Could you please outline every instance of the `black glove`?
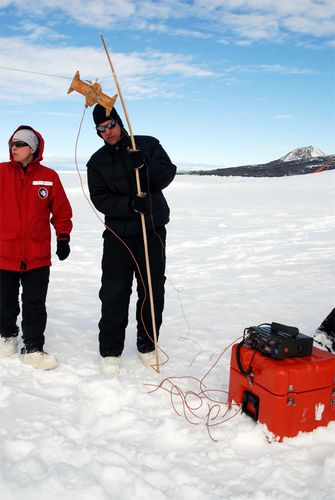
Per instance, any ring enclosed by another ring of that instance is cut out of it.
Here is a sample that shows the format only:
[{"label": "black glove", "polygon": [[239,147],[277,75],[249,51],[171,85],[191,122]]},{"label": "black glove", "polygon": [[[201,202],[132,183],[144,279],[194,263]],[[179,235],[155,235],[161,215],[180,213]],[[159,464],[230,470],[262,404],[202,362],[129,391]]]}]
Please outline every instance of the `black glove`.
[{"label": "black glove", "polygon": [[143,152],[140,150],[136,150],[129,148],[128,149],[128,155],[132,169],[142,168],[143,167],[145,162],[145,158]]},{"label": "black glove", "polygon": [[56,254],[57,254],[60,261],[64,260],[69,256],[70,252],[70,247],[69,242],[70,238],[69,235],[67,235],[62,234],[58,236],[60,237],[57,241],[57,247]]},{"label": "black glove", "polygon": [[147,201],[147,196],[145,193],[144,196],[140,196],[136,195],[136,196],[130,199],[130,208],[135,212],[141,214],[145,214],[148,212]]}]

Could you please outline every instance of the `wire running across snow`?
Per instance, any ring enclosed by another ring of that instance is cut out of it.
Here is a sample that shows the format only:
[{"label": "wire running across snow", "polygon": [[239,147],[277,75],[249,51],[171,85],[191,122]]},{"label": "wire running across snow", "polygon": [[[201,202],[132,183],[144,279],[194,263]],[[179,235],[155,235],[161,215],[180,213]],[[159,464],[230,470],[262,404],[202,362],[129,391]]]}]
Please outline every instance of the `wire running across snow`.
[{"label": "wire running across snow", "polygon": [[[144,384],[154,388],[148,392],[153,393],[160,389],[170,394],[170,401],[175,413],[179,416],[183,416],[188,423],[192,425],[198,425],[203,422],[210,438],[214,443],[219,441],[213,437],[213,428],[223,424],[238,415],[241,411],[241,406],[233,402],[228,403],[228,391],[221,389],[216,389],[207,387],[204,381],[214,369],[224,355],[238,339],[232,342],[223,350],[214,363],[201,379],[191,376],[171,376],[163,379],[158,385],[152,384]],[[187,387],[183,390],[185,383]]]}]

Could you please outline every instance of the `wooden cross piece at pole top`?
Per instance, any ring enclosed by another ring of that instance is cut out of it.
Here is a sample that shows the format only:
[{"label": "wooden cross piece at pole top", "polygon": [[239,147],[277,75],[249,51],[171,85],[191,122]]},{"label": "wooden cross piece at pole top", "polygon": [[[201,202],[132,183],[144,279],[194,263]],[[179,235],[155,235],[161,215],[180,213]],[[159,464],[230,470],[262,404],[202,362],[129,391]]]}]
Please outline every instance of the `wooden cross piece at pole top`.
[{"label": "wooden cross piece at pole top", "polygon": [[118,97],[116,93],[112,98],[102,92],[102,89],[99,83],[95,81],[89,84],[81,80],[79,71],[76,71],[75,75],[70,86],[68,90],[68,94],[75,90],[86,97],[85,103],[86,107],[91,106],[94,104],[100,104],[105,108],[106,112],[106,116],[108,116],[112,110],[115,102]]}]

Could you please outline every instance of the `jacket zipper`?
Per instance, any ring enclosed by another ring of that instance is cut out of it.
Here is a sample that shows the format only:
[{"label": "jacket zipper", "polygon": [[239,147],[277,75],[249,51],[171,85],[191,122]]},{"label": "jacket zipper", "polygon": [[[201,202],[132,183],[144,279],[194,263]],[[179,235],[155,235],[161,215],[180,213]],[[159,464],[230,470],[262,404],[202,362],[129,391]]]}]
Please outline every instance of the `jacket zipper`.
[{"label": "jacket zipper", "polygon": [[27,263],[25,259],[27,242],[26,237],[27,228],[25,223],[23,223],[22,214],[27,215],[26,198],[26,187],[27,183],[26,178],[26,174],[22,167],[20,170],[21,182],[20,205],[19,204],[20,217],[21,227],[20,225],[21,253],[21,257],[20,270],[25,271],[27,267]]}]

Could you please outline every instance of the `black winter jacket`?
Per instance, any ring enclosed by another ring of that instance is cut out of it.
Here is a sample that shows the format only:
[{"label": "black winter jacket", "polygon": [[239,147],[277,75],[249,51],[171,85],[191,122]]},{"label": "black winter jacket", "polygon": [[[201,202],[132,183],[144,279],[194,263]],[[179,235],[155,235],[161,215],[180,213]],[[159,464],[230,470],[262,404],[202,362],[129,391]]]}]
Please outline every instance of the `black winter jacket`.
[{"label": "black winter jacket", "polygon": [[[137,194],[135,173],[131,168],[128,158],[127,147],[130,147],[130,140],[128,136],[124,136],[116,147],[106,144],[92,155],[87,164],[88,184],[91,200],[96,208],[105,215],[105,224],[121,236],[134,236],[141,234],[141,217],[131,209],[131,199]],[[149,136],[134,136],[136,148],[141,150],[145,156],[147,167],[149,186],[141,191],[147,191],[150,198],[150,214],[145,216],[147,231],[167,224],[169,220],[169,208],[162,190],[168,186],[175,176],[176,170],[169,157],[156,138]]]}]

